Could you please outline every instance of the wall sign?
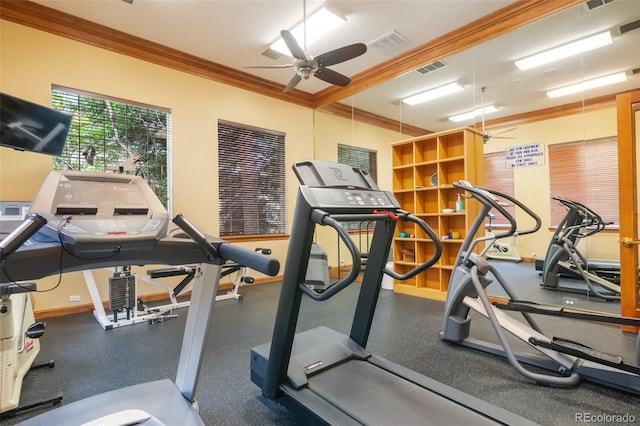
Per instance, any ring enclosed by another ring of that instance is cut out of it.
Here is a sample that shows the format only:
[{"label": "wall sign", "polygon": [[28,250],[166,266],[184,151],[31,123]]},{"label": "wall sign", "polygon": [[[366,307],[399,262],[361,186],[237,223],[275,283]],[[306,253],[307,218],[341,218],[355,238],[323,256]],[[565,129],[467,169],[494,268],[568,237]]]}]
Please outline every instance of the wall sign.
[{"label": "wall sign", "polygon": [[545,165],[545,143],[533,143],[531,144],[509,147],[505,149],[505,168],[516,168]]}]

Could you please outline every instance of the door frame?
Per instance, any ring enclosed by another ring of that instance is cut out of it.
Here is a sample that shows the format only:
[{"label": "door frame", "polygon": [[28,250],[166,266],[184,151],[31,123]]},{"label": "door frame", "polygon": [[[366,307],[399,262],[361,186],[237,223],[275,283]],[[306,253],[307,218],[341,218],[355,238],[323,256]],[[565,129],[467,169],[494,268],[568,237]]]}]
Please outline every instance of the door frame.
[{"label": "door frame", "polygon": [[[616,96],[618,145],[619,177],[620,240],[626,237],[638,240],[638,210],[637,203],[638,197],[635,136],[635,112],[634,104],[640,103],[640,89]],[[621,315],[640,318],[640,310],[638,296],[638,245],[625,246],[620,242],[621,294]],[[636,327],[627,326],[622,328],[627,331],[637,331]]]}]

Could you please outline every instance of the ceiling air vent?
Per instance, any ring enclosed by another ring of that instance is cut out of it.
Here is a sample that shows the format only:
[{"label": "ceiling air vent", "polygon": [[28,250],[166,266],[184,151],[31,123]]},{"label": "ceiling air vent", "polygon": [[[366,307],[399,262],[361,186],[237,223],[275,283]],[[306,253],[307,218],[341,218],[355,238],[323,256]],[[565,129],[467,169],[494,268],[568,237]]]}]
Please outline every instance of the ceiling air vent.
[{"label": "ceiling air vent", "polygon": [[613,1],[614,0],[590,0],[586,2],[587,7],[591,10],[595,9]]},{"label": "ceiling air vent", "polygon": [[383,54],[389,56],[405,48],[409,45],[410,41],[398,33],[394,31],[390,31],[382,36],[366,44],[369,46],[367,47],[377,50]]},{"label": "ceiling air vent", "polygon": [[432,72],[445,67],[447,66],[446,64],[440,61],[436,61],[419,68],[415,70],[423,75]]},{"label": "ceiling air vent", "polygon": [[640,19],[621,25],[620,24],[619,31],[620,29],[620,34],[623,34],[639,28],[640,28]]},{"label": "ceiling air vent", "polygon": [[633,69],[632,70],[632,74],[640,74],[640,67],[638,67]]},{"label": "ceiling air vent", "polygon": [[278,59],[283,55],[279,52],[270,48],[267,48],[263,53],[262,51],[262,55],[274,60]]}]

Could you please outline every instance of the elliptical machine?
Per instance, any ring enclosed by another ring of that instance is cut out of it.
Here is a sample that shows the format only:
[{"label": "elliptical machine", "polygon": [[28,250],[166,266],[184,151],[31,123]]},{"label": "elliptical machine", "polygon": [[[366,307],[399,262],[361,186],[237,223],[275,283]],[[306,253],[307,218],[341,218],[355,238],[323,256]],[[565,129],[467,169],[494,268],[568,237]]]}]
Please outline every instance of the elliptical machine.
[{"label": "elliptical machine", "polygon": [[[587,293],[605,300],[619,300],[621,291],[619,283],[612,282],[591,268],[590,262],[579,252],[576,246],[580,240],[596,234],[604,230],[607,224],[599,215],[582,203],[562,197],[555,196],[551,198],[558,201],[567,208],[567,213],[553,234],[542,268],[542,280],[541,287],[545,289],[556,290],[578,293]],[[559,280],[562,275],[580,278],[584,280],[587,288],[579,288],[561,285]]]},{"label": "elliptical machine", "polygon": [[[613,324],[640,326],[640,319],[607,314],[587,313],[560,307],[519,300],[500,273],[488,262],[473,251],[479,242],[487,241],[487,237],[474,238],[476,234],[483,225],[489,211],[494,207],[507,218],[511,226],[509,230],[495,238],[508,237],[516,232],[520,235],[536,232],[541,226],[540,218],[523,204],[506,194],[474,186],[468,182],[460,181],[453,185],[466,191],[483,205],[468,232],[458,254],[447,292],[443,329],[439,336],[444,341],[470,347],[507,358],[510,364],[523,376],[539,384],[563,387],[573,387],[583,379],[640,395],[640,341],[640,334],[637,343],[636,365],[626,363],[621,356],[606,353],[589,347],[573,340],[556,337],[548,338],[529,314],[537,314]],[[471,319],[469,315],[471,308],[488,319],[499,341],[499,345],[470,337]],[[515,218],[502,207],[496,197],[512,202],[526,213],[535,223],[533,227],[519,231]],[[484,290],[494,281],[491,276],[495,278],[498,284],[508,295],[508,303],[491,303]],[[535,349],[538,353],[516,353],[507,340],[504,329]],[[529,370],[523,364],[535,365],[553,373],[540,373]],[[506,314],[505,310],[521,312],[524,322]]]}]

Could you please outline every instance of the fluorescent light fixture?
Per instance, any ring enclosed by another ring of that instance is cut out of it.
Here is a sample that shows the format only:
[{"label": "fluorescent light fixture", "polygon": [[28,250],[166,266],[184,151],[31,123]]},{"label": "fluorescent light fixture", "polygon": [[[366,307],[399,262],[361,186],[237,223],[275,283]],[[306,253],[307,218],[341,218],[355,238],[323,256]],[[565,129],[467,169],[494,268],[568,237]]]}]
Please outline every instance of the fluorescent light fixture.
[{"label": "fluorescent light fixture", "polygon": [[555,98],[585,91],[591,89],[605,86],[625,81],[627,80],[626,72],[621,72],[589,80],[583,81],[579,83],[551,90],[547,92],[547,96],[552,99]]},{"label": "fluorescent light fixture", "polygon": [[482,108],[478,108],[468,112],[449,117],[449,120],[455,122],[465,121],[471,119],[478,116],[482,114],[486,114],[499,111],[494,105],[489,105]]},{"label": "fluorescent light fixture", "polygon": [[573,56],[614,43],[610,31],[606,31],[554,48],[548,50],[522,59],[515,62],[516,66],[523,71],[557,61],[569,57]]},{"label": "fluorescent light fixture", "polygon": [[[323,6],[306,19],[307,44],[308,46],[334,30],[346,22],[346,19],[335,14]],[[301,48],[305,50],[304,39],[304,22],[294,27],[291,33],[298,42]],[[277,51],[287,56],[291,56],[291,54],[282,38],[280,38],[270,46],[270,49]]]},{"label": "fluorescent light fixture", "polygon": [[449,84],[432,89],[412,95],[403,99],[402,98],[402,102],[409,105],[414,105],[422,103],[445,96],[465,90],[463,89],[465,88],[456,82]]}]

